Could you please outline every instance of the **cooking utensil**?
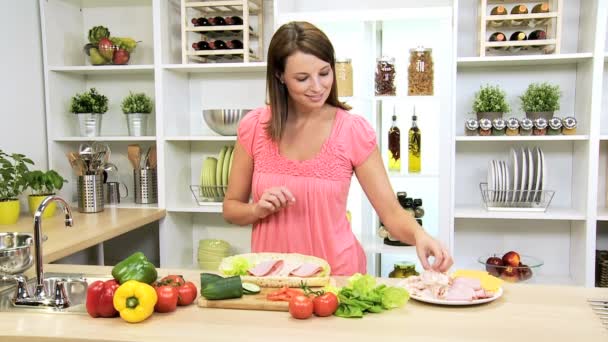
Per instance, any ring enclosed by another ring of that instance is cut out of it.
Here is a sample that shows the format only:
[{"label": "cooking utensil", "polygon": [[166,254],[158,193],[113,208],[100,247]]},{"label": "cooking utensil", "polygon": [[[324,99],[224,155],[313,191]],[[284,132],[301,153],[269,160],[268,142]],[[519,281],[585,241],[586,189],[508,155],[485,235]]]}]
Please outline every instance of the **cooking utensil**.
[{"label": "cooking utensil", "polygon": [[144,169],[145,167],[145,169],[149,168],[148,165],[148,160],[150,155],[151,149],[151,147],[150,146],[147,150],[146,154],[142,162],[141,168]]},{"label": "cooking utensil", "polygon": [[13,275],[22,273],[31,267],[34,263],[34,259],[32,254],[33,246],[33,238],[32,234],[24,233],[16,233],[10,232],[8,233],[0,233],[0,274],[9,274]]},{"label": "cooking utensil", "polygon": [[156,146],[152,146],[149,153],[148,162],[148,167],[154,169],[157,167],[157,151]]},{"label": "cooking utensil", "polygon": [[141,148],[138,144],[134,144],[132,145],[128,145],[128,158],[131,163],[133,168],[137,170],[138,169],[140,168],[141,152]]}]

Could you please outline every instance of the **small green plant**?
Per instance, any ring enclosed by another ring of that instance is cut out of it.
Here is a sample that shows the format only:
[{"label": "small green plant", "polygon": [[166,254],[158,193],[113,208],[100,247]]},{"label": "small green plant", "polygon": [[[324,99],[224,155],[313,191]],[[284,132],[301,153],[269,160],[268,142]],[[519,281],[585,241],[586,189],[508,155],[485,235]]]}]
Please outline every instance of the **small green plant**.
[{"label": "small green plant", "polygon": [[485,85],[487,86],[481,86],[479,91],[475,93],[475,99],[473,105],[473,111],[478,112],[501,112],[505,113],[510,111],[510,107],[506,100],[506,96],[504,91],[498,86]]},{"label": "small green plant", "polygon": [[0,201],[4,201],[15,200],[24,191],[27,186],[26,174],[29,172],[28,165],[34,165],[33,161],[22,154],[8,154],[1,150],[0,151]]},{"label": "small green plant", "polygon": [[522,102],[522,109],[526,112],[551,112],[559,110],[560,106],[559,102],[561,95],[560,89],[558,85],[552,85],[546,82],[541,83],[534,83],[530,84],[524,93],[520,98]]},{"label": "small green plant", "polygon": [[152,109],[153,103],[152,99],[143,93],[134,93],[130,92],[128,96],[124,99],[121,105],[122,110],[124,114],[139,113],[151,113]]},{"label": "small green plant", "polygon": [[64,183],[69,182],[54,170],[50,170],[46,172],[39,170],[34,170],[36,171],[31,171],[26,174],[26,179],[27,185],[32,191],[32,195],[36,196],[47,195],[51,195],[55,193],[63,187]]},{"label": "small green plant", "polygon": [[105,96],[97,92],[96,88],[92,88],[87,92],[80,94],[76,94],[71,100],[70,108],[70,112],[75,113],[95,113],[102,114],[108,111],[108,98]]}]

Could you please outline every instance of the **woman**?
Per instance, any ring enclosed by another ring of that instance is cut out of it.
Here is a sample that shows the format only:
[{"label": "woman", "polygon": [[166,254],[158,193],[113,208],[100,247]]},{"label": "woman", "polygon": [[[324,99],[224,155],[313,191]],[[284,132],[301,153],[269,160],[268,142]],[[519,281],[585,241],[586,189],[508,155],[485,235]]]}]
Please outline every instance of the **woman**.
[{"label": "woman", "polygon": [[[297,253],[318,256],[328,261],[334,275],[350,275],[356,273],[366,273],[366,257],[350,226],[345,214],[348,193],[353,172],[388,231],[400,240],[416,246],[417,252],[424,268],[445,271],[452,265],[452,259],[447,250],[421,229],[415,220],[399,204],[391,186],[377,147],[375,131],[362,117],[348,113],[349,107],[338,100],[334,72],[335,59],[333,46],[324,33],[310,23],[293,21],[280,27],[274,35],[269,45],[267,69],[267,87],[270,106],[256,109],[242,119],[238,129],[238,137],[234,152],[233,169],[238,171],[231,174],[223,208],[224,219],[238,225],[253,224],[252,252],[270,252]],[[432,255],[436,259],[431,267],[426,259]],[[253,202],[248,201],[252,193]]]}]

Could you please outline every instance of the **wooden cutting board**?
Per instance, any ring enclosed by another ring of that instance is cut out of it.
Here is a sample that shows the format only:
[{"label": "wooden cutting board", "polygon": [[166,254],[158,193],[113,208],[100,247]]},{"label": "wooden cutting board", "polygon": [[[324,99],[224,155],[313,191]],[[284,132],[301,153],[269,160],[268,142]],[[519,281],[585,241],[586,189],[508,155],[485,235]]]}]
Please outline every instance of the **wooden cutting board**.
[{"label": "wooden cutting board", "polygon": [[244,295],[240,298],[221,300],[208,300],[201,296],[198,300],[198,306],[201,307],[211,308],[234,309],[252,310],[271,311],[288,311],[288,302],[284,301],[270,301],[266,299],[268,293],[278,290],[278,288],[261,288],[261,292],[253,295]]}]

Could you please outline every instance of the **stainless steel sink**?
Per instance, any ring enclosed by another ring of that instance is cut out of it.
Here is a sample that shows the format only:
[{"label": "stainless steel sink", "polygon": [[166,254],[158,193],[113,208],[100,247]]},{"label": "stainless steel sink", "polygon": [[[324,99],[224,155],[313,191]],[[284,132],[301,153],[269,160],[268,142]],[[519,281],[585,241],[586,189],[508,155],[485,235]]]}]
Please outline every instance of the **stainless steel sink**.
[{"label": "stainless steel sink", "polygon": [[[87,314],[86,307],[86,295],[88,285],[97,280],[107,280],[113,278],[108,275],[97,275],[73,273],[58,273],[46,272],[44,281],[43,281],[46,293],[53,293],[55,286],[58,281],[63,281],[67,297],[72,305],[66,308],[61,308],[46,306],[14,306],[11,301],[15,295],[17,285],[9,282],[0,283],[0,312],[22,312],[26,311],[30,312],[49,313]],[[27,284],[30,290],[36,286],[37,282],[37,278],[32,278],[27,280]]]}]

